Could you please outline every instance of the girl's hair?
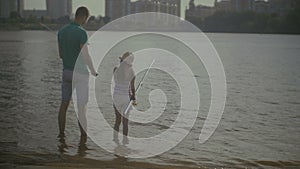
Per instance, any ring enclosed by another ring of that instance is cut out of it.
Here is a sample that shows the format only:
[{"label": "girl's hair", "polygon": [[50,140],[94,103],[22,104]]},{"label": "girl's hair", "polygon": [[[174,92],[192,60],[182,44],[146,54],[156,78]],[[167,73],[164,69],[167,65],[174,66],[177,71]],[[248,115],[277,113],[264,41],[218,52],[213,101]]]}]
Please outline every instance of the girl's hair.
[{"label": "girl's hair", "polygon": [[130,52],[126,52],[122,55],[123,56],[118,59],[120,59],[120,63],[121,62],[128,57],[131,53]]}]

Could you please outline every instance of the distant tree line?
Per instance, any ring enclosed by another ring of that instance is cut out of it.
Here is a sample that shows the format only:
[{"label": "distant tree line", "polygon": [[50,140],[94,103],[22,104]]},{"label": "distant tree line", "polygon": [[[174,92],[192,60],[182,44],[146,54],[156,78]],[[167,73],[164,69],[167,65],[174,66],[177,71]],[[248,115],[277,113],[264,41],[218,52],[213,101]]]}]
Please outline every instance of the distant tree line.
[{"label": "distant tree line", "polygon": [[262,13],[256,13],[252,11],[240,12],[225,12],[219,11],[203,20],[197,17],[192,17],[187,19],[192,23],[198,27],[203,31],[210,32],[225,32],[248,33],[283,33],[296,34],[300,34],[300,2],[298,2],[294,9],[290,10],[285,16],[281,17],[276,14]]},{"label": "distant tree line", "polygon": [[[0,18],[0,23],[1,29],[8,29],[8,30],[12,28],[15,29],[32,29],[36,30],[45,29],[45,27],[41,26],[40,22],[41,23],[48,25],[51,29],[55,30],[66,24],[71,22],[73,20],[68,16],[63,16],[56,19],[42,16],[38,17],[34,15],[30,15],[26,18],[21,16],[18,12],[14,11],[12,13],[11,11],[9,18]],[[93,16],[90,17],[86,26],[86,28],[96,30],[98,29],[105,24],[109,22],[109,17],[102,17],[101,15],[97,17]]]},{"label": "distant tree line", "polygon": [[[52,23],[65,24],[70,22],[71,20],[69,16],[68,15],[64,16],[62,16],[56,19],[47,17],[39,17],[32,15],[26,18],[22,17],[21,16],[18,12],[14,11],[13,10],[10,14],[9,18],[0,18],[0,23],[36,23],[40,22],[47,23]],[[100,23],[107,24],[110,20],[111,19],[107,16],[104,17],[100,15],[98,17],[92,16],[91,15],[88,22]]]},{"label": "distant tree line", "polygon": [[[200,17],[190,17],[186,19],[198,27],[203,31],[208,32],[221,32],[244,33],[279,33],[300,34],[300,0],[296,4],[294,8],[289,11],[285,16],[279,16],[273,12],[273,14],[267,13],[256,13],[252,11],[238,12],[234,12],[218,11],[203,20],[200,19]],[[38,18],[35,16],[30,16],[27,18],[23,18],[16,12],[11,12],[10,17],[8,18],[0,18],[0,23],[3,27],[5,23],[6,24],[15,25],[18,27],[23,27],[27,28],[24,24],[34,24],[38,23],[53,24],[65,24],[71,22],[69,16],[64,16],[57,19],[52,19],[44,17]],[[89,26],[93,29],[97,29],[107,23],[110,22],[110,18],[106,16],[104,17],[100,16],[96,17],[91,15],[87,26]],[[45,29],[38,26],[33,29]],[[29,30],[32,26],[28,27]]]}]

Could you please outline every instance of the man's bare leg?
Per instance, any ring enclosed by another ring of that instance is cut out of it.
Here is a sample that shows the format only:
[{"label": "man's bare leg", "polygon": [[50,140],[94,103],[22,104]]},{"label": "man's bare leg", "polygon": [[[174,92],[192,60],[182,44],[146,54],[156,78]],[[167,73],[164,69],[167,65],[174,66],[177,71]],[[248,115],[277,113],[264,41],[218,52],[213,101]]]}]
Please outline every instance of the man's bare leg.
[{"label": "man's bare leg", "polygon": [[65,129],[66,119],[66,113],[70,102],[68,101],[66,102],[61,102],[61,103],[58,116],[59,133],[58,137],[60,138],[64,138],[65,136],[65,132],[64,134]]},{"label": "man's bare leg", "polygon": [[78,103],[78,121],[79,119],[78,123],[80,128],[81,136],[82,137],[87,137],[86,130],[87,132],[87,125],[86,110],[86,104],[82,104]]}]

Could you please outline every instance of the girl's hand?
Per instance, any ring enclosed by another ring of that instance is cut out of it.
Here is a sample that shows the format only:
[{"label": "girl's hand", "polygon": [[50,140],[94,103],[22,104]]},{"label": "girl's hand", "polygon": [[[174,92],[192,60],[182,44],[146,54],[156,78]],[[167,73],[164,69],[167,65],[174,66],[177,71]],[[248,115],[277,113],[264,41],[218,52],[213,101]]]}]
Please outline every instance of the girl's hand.
[{"label": "girl's hand", "polygon": [[130,98],[130,100],[136,100],[135,95],[131,95]]},{"label": "girl's hand", "polygon": [[133,100],[132,105],[135,106],[137,105],[137,101],[135,100]]}]

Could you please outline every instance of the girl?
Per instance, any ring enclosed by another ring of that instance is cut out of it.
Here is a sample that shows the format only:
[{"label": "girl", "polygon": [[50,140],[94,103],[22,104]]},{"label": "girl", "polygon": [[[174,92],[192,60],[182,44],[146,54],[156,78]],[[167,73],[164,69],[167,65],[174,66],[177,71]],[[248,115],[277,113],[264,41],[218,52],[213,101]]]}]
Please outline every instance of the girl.
[{"label": "girl", "polygon": [[135,90],[135,85],[134,87],[135,79],[135,74],[133,69],[132,66],[134,58],[133,54],[129,52],[125,52],[121,58],[120,56],[120,64],[119,66],[114,68],[114,80],[115,84],[114,89],[113,96],[115,115],[116,115],[114,128],[113,139],[114,141],[118,142],[118,137],[119,127],[122,121],[123,127],[123,144],[128,144],[128,123],[129,111],[125,113],[126,109],[129,104],[130,100],[133,100],[133,105],[136,105]]}]

